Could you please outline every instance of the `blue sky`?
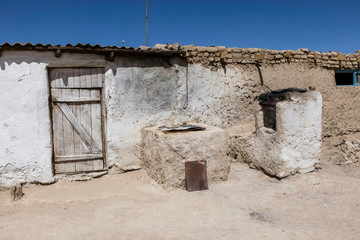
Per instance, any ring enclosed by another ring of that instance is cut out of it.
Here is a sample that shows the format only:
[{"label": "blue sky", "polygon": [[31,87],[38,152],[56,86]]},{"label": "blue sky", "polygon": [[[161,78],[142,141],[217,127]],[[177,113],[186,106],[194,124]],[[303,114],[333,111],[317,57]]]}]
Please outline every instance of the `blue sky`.
[{"label": "blue sky", "polygon": [[[279,50],[305,48],[322,52],[335,51],[347,53],[354,52],[360,48],[360,34],[357,12],[360,7],[360,1],[308,0],[206,0],[149,0],[149,45],[152,46],[157,43],[180,43],[180,45],[218,46],[237,47],[245,48],[254,47]],[[7,42],[13,43],[18,42],[61,44],[75,44],[79,42],[93,44],[122,46],[122,40],[126,41],[125,46],[137,47],[145,44],[145,6],[146,0],[127,1],[117,0],[104,0],[100,1],[90,0],[1,0],[0,29],[0,43]]]}]

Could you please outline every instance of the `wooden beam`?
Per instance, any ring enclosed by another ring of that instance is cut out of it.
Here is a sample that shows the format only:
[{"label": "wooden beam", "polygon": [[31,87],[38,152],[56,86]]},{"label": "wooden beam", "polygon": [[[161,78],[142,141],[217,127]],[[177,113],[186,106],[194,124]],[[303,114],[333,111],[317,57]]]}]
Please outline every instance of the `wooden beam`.
[{"label": "wooden beam", "polygon": [[55,57],[60,58],[61,56],[61,49],[59,48],[57,48],[55,53]]},{"label": "wooden beam", "polygon": [[111,51],[108,58],[110,61],[114,61],[115,56],[115,52],[113,51]]},{"label": "wooden beam", "polygon": [[78,155],[60,156],[56,156],[55,158],[55,162],[68,162],[83,161],[94,160],[98,159],[102,159],[103,157],[103,155],[101,154],[88,154],[84,155]]},{"label": "wooden beam", "polygon": [[100,87],[96,87],[86,86],[82,87],[74,86],[51,86],[52,89],[103,89]]},{"label": "wooden beam", "polygon": [[52,100],[54,102],[61,102],[68,103],[66,102],[72,103],[77,102],[81,103],[90,102],[100,102],[101,100],[100,98],[96,98],[90,97],[86,98],[82,97],[83,98],[69,97],[53,97]]}]

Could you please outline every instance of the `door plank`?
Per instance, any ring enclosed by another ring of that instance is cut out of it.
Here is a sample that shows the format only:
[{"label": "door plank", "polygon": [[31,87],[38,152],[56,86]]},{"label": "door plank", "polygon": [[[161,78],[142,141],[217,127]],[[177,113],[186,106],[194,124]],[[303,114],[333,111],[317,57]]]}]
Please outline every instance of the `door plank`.
[{"label": "door plank", "polygon": [[72,173],[76,172],[76,163],[70,162],[71,163],[67,163],[65,164],[66,170],[65,168],[66,172],[67,173]]},{"label": "door plank", "polygon": [[98,77],[98,87],[101,88],[102,86],[103,79],[104,73],[103,72],[103,68],[99,68],[98,71],[98,75],[97,73]]},{"label": "door plank", "polygon": [[64,163],[56,163],[55,166],[55,173],[66,173],[66,164]]},{"label": "door plank", "polygon": [[62,89],[51,89],[51,95],[52,99],[61,98],[62,94]]},{"label": "door plank", "polygon": [[[91,109],[90,104],[81,104],[80,106],[79,104],[80,112],[81,116],[80,121],[81,124],[87,132],[91,135],[92,131],[91,114]],[[80,97],[91,97],[90,92],[90,90],[86,89],[81,89],[80,92]],[[83,149],[83,152],[87,151],[88,148],[85,145]]]},{"label": "door plank", "polygon": [[53,107],[53,127],[54,147],[54,152],[55,156],[60,155],[64,155],[64,150],[63,141],[64,137],[63,132],[63,125],[62,120],[63,122],[63,115],[61,111],[57,105],[52,105]]},{"label": "door plank", "polygon": [[94,171],[101,170],[105,169],[104,168],[104,163],[103,159],[101,160],[97,160],[93,161],[94,163]]},{"label": "door plank", "polygon": [[55,69],[50,69],[49,71],[50,83],[50,87],[52,88],[57,87],[55,72]]},{"label": "door plank", "polygon": [[[80,103],[84,103],[89,102],[87,103],[94,102],[100,102],[101,99],[100,98],[92,97],[83,98],[75,97],[55,97],[51,100],[54,102],[64,102],[73,103],[75,102]],[[78,90],[76,89],[71,89],[74,90]]]},{"label": "door plank", "polygon": [[[67,155],[73,155],[74,153],[74,129],[73,125],[67,117],[65,118],[63,118],[63,126],[64,136],[63,140],[64,146],[64,154]],[[69,91],[62,91],[62,97],[71,97],[71,94],[73,94]],[[67,105],[70,112],[72,112],[72,106]],[[61,111],[63,112],[63,111],[59,105]],[[67,74],[67,72],[64,72],[64,74]],[[69,77],[67,76],[66,76],[67,78]],[[64,114],[65,116],[67,115],[65,114]]]},{"label": "door plank", "polygon": [[97,74],[98,68],[91,68],[90,71],[91,69],[90,73],[91,71],[91,86],[97,88],[95,87],[99,87],[98,86]]},{"label": "door plank", "polygon": [[[82,148],[84,144],[80,137],[74,128],[74,153],[75,155],[82,154]],[[72,111],[75,117],[79,120],[80,118],[80,109],[78,104],[73,104],[73,111]],[[72,97],[78,97],[80,96],[79,89],[72,89]],[[79,80],[80,82],[80,79]]]},{"label": "door plank", "polygon": [[85,172],[94,171],[94,161],[85,161],[83,162],[78,162],[74,163],[76,164],[76,171],[79,172]]},{"label": "door plank", "polygon": [[74,86],[78,87],[78,89],[81,85],[80,84],[80,73],[79,68],[74,68],[73,70]]},{"label": "door plank", "polygon": [[64,71],[63,76],[64,74],[64,80],[65,78],[67,82],[67,86],[66,87],[72,88],[76,87],[73,77],[73,69],[71,68],[64,68],[63,71]]},{"label": "door plank", "polygon": [[92,79],[91,68],[86,68],[85,71],[85,75],[86,73],[85,77],[86,87],[91,87],[89,88],[93,87],[92,84]]},{"label": "door plank", "polygon": [[94,163],[94,171],[103,170],[104,168],[104,160],[102,159],[100,160],[95,160]]},{"label": "door plank", "polygon": [[60,70],[62,69],[58,69],[56,68],[51,70],[51,75],[53,80],[51,82],[51,87],[54,88],[58,88],[62,87],[62,72]]},{"label": "door plank", "polygon": [[98,147],[96,146],[95,142],[92,138],[85,130],[81,124],[79,123],[77,119],[72,112],[69,107],[66,103],[57,103],[58,106],[65,116],[69,121],[74,128],[76,130],[80,137],[84,142],[89,149],[91,153],[100,153],[100,151]]},{"label": "door plank", "polygon": [[83,68],[82,68],[79,70],[80,74],[80,84],[81,88],[85,88],[86,86],[86,70]]},{"label": "door plank", "polygon": [[[100,150],[102,150],[102,137],[101,139],[102,134],[102,130],[101,113],[101,105],[98,103],[92,103],[91,105],[90,103],[91,109],[91,114],[92,130],[91,134],[93,138],[97,145],[98,146],[100,147]],[[100,90],[91,90],[91,97],[98,98],[100,98]]]}]

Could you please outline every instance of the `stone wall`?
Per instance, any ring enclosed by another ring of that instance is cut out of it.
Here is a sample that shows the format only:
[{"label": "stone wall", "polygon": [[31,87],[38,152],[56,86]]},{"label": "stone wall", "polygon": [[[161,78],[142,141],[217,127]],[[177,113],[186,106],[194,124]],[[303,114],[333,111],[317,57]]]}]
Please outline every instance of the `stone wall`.
[{"label": "stone wall", "polygon": [[183,46],[179,49],[187,51],[187,56],[189,60],[189,63],[200,63],[204,65],[209,66],[213,69],[220,68],[225,65],[248,64],[253,64],[257,63],[262,64],[273,64],[296,63],[305,63],[311,66],[315,66],[332,69],[346,69],[359,68],[360,58],[360,52],[353,54],[345,54],[334,52],[323,53],[302,48],[295,51],[293,50],[271,50],[255,48],[237,48],[215,47]]}]

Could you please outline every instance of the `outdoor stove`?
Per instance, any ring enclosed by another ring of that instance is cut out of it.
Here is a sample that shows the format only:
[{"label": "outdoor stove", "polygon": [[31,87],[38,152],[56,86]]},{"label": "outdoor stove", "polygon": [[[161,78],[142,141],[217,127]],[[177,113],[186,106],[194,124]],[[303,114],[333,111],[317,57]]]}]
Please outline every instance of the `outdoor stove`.
[{"label": "outdoor stove", "polygon": [[256,131],[251,138],[248,139],[243,147],[242,153],[244,161],[253,164],[256,168],[264,170],[267,174],[282,178],[291,174],[308,172],[313,171],[320,160],[321,149],[322,127],[321,123],[322,115],[322,98],[320,93],[316,91],[307,91],[306,89],[288,88],[261,94],[256,104]]}]

